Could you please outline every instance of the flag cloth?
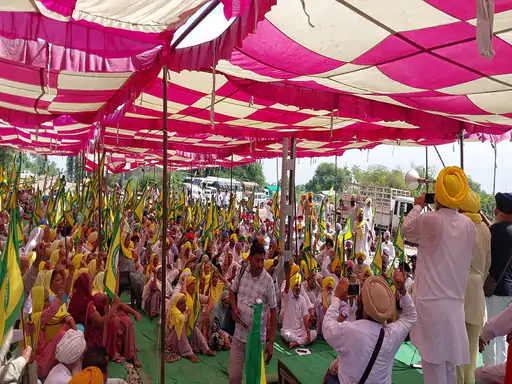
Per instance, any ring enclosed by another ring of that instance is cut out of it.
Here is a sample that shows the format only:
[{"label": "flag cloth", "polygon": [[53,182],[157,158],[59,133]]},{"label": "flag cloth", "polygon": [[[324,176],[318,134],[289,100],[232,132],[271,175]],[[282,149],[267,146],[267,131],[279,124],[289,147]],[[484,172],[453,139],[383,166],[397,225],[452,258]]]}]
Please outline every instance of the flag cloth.
[{"label": "flag cloth", "polygon": [[256,233],[259,232],[260,228],[260,222],[259,207],[257,207],[253,222],[253,226]]},{"label": "flag cloth", "polygon": [[262,314],[264,304],[258,299],[260,302],[252,305],[254,310],[253,315],[253,321],[247,340],[245,358],[245,370],[246,384],[266,384],[266,377],[264,360],[263,355],[263,350],[260,335],[261,328]]},{"label": "flag cloth", "polygon": [[345,241],[349,240],[353,237],[351,227],[352,227],[351,222],[351,218],[349,217],[346,222],[345,226],[342,233],[343,233],[343,241]]},{"label": "flag cloth", "polygon": [[145,204],[145,200],[147,188],[147,186],[143,191],[141,196],[135,207],[134,212],[134,214],[138,222],[142,224],[143,212]]},{"label": "flag cloth", "polygon": [[[18,237],[19,217],[19,211],[16,207],[12,212],[8,230],[8,235],[0,261],[0,345],[2,345],[4,337],[7,332],[19,317],[24,300],[24,292],[23,281],[19,265],[19,241]],[[18,195],[14,191],[13,195]]]},{"label": "flag cloth", "polygon": [[321,205],[318,219],[319,229],[318,228],[320,239],[323,239],[325,234],[326,226],[324,211],[324,200],[323,199]]},{"label": "flag cloth", "polygon": [[248,210],[251,211],[253,211],[254,206],[255,194],[255,190],[254,188],[248,200],[246,205]]},{"label": "flag cloth", "polygon": [[374,258],[372,262],[372,267],[374,275],[379,276],[382,274],[382,238],[379,234],[379,238]]},{"label": "flag cloth", "polygon": [[404,251],[405,247],[404,246],[404,240],[402,232],[403,214],[400,219],[394,241],[395,253],[395,258],[397,257],[400,262],[406,261],[407,262],[408,261]]},{"label": "flag cloth", "polygon": [[206,221],[203,232],[202,236],[203,250],[206,251],[207,247],[209,241],[212,241],[213,237],[214,227],[214,211],[216,208],[212,199],[210,202],[210,206],[207,214]]},{"label": "flag cloth", "polygon": [[107,293],[111,300],[113,300],[116,294],[116,287],[118,268],[119,255],[121,244],[120,217],[120,213],[117,209],[113,232],[109,246],[109,249],[104,276],[104,282],[105,292]]},{"label": "flag cloth", "polygon": [[313,237],[312,228],[312,220],[308,219],[305,226],[304,239],[302,254],[303,254],[303,258],[305,261],[304,257],[312,257],[312,235]]}]

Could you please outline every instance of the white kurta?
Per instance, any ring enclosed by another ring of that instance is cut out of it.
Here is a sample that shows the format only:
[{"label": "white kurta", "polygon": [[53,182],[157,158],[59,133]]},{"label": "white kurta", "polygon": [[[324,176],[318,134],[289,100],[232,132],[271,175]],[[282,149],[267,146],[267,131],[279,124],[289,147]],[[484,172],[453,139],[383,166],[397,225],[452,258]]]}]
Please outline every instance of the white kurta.
[{"label": "white kurta", "polygon": [[[306,344],[307,338],[307,331],[304,324],[304,317],[309,315],[308,306],[306,300],[302,295],[296,297],[291,290],[286,294],[284,294],[284,309],[281,334],[286,343],[297,342],[301,345]],[[317,336],[315,331],[310,331],[311,342]]]},{"label": "white kurta", "polygon": [[356,227],[357,222],[354,223],[352,228],[353,238],[352,240],[354,244],[356,253],[360,252],[364,252],[368,257],[370,249],[369,245],[368,238],[372,232],[371,231],[371,226],[368,221],[361,227],[362,237],[360,231]]},{"label": "white kurta", "polygon": [[[368,320],[347,321],[339,323],[338,318],[341,301],[334,296],[332,302],[324,317],[322,330],[325,340],[339,353],[339,366],[338,375],[340,384],[349,384],[358,383],[366,368],[373,352],[380,332],[381,324]],[[399,301],[403,310],[402,315],[397,321],[384,326],[385,333],[383,343],[373,368],[365,384],[392,384],[392,369],[395,356],[402,343],[416,320],[416,312],[411,297],[407,294]]]},{"label": "white kurta", "polygon": [[68,384],[72,377],[71,373],[66,366],[60,363],[53,368],[52,369],[49,373],[45,381],[45,384]]},{"label": "white kurta", "polygon": [[447,362],[457,365],[470,363],[468,336],[465,329],[464,300],[471,261],[472,250],[476,235],[475,227],[470,219],[454,210],[445,208],[438,211],[421,214],[422,210],[421,206],[415,206],[404,220],[402,229],[404,237],[408,240],[418,244],[417,263],[414,289],[418,320],[411,332],[411,340],[418,350],[423,360],[433,364],[441,364]]}]

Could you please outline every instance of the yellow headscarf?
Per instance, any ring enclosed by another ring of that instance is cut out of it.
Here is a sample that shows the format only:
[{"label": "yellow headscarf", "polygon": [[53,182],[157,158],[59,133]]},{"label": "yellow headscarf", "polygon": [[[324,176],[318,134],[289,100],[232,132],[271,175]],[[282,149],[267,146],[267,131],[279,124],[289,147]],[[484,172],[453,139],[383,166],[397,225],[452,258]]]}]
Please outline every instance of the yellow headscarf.
[{"label": "yellow headscarf", "polygon": [[269,271],[268,270],[274,265],[274,259],[267,259],[266,261],[265,259],[264,266],[265,270]]},{"label": "yellow headscarf", "polygon": [[91,278],[94,278],[96,273],[97,265],[97,261],[96,259],[92,259],[89,263],[87,267],[91,276]]},{"label": "yellow headscarf", "polygon": [[73,257],[72,261],[74,265],[76,270],[78,270],[80,268],[80,264],[84,256],[83,254],[77,254]]},{"label": "yellow headscarf", "polygon": [[167,322],[170,329],[175,328],[178,340],[180,340],[182,335],[184,324],[185,326],[186,315],[180,311],[177,307],[177,305],[181,299],[185,298],[185,295],[182,293],[178,293],[173,297],[172,302],[170,309],[167,314]]},{"label": "yellow headscarf", "polygon": [[60,240],[53,240],[53,241],[50,247],[50,252],[51,250],[52,254],[58,249],[60,242]]},{"label": "yellow headscarf", "polygon": [[[45,336],[46,342],[49,342],[58,332],[64,323],[65,317],[70,316],[67,310],[66,303],[62,303],[57,313],[53,316],[51,320],[46,323],[45,330]],[[53,270],[48,271],[43,271],[39,273],[44,273],[42,278],[43,286],[48,292],[51,298],[57,295],[50,289],[52,274],[53,276]]]},{"label": "yellow headscarf", "polygon": [[309,259],[309,267],[304,259],[301,262],[301,268],[304,274],[305,279],[307,280],[312,272],[316,271],[317,265],[317,261],[311,258],[307,258]]},{"label": "yellow headscarf", "polygon": [[373,275],[373,274],[369,266],[365,266],[363,269],[362,273],[362,277],[364,277],[366,275],[369,277]]},{"label": "yellow headscarf", "polygon": [[124,234],[122,237],[121,242],[121,248],[123,255],[129,259],[132,259],[133,255],[132,254],[131,249],[126,248],[124,244],[125,244],[126,236],[127,238],[128,234]]},{"label": "yellow headscarf", "polygon": [[322,303],[324,308],[328,308],[327,307],[326,290],[328,285],[331,284],[333,289],[335,288],[335,281],[333,277],[327,277],[322,280]]},{"label": "yellow headscarf", "polygon": [[55,266],[59,260],[59,250],[55,250],[51,255],[50,260],[50,264],[51,262],[52,267],[56,267]]},{"label": "yellow headscarf", "polygon": [[469,186],[467,176],[461,168],[454,166],[450,167],[445,167],[438,175],[435,185],[435,193],[436,199],[439,203],[448,208],[455,209],[459,207],[469,193]]},{"label": "yellow headscarf", "polygon": [[205,283],[203,289],[205,290],[202,292],[206,293],[208,289],[211,278],[211,269],[210,267],[210,272],[207,274],[205,274],[204,269],[204,264],[203,264],[201,277],[204,278]]},{"label": "yellow headscarf", "polygon": [[50,230],[49,239],[50,243],[51,242],[55,241],[56,237],[56,230]]},{"label": "yellow headscarf", "polygon": [[31,267],[33,263],[34,262],[36,257],[36,253],[33,251],[29,252],[28,252],[26,257],[27,257],[29,263],[29,267]]},{"label": "yellow headscarf", "polygon": [[185,286],[186,294],[185,292],[187,310],[188,308],[191,312],[191,315],[189,317],[188,327],[187,331],[187,335],[190,336],[192,333],[194,329],[196,316],[194,312],[194,299],[193,295],[190,295],[186,289],[189,285],[194,284],[195,284],[195,280],[196,280],[194,276],[188,276],[185,280]]},{"label": "yellow headscarf", "polygon": [[94,279],[92,285],[92,295],[95,295],[99,293],[105,293],[104,282],[104,272],[99,272]]},{"label": "yellow headscarf", "polygon": [[213,284],[210,288],[210,292],[209,297],[212,298],[213,302],[216,303],[217,303],[221,296],[225,288],[224,286],[224,282],[219,279],[216,286],[214,288]]},{"label": "yellow headscarf", "polygon": [[[364,233],[363,228],[366,223],[366,220],[363,219],[361,222],[356,221],[355,227],[359,235],[359,239],[357,240],[364,240],[363,237]],[[361,214],[363,210],[364,209],[360,208],[358,210],[358,216],[360,213],[361,210]]]},{"label": "yellow headscarf", "polygon": [[34,286],[32,289],[32,313],[31,318],[33,323],[35,327],[35,332],[33,336],[33,347],[37,348],[41,326],[41,321],[42,313],[44,308],[45,288],[42,286]]},{"label": "yellow headscarf", "polygon": [[39,272],[43,271],[46,264],[47,263],[43,261],[42,260],[39,264],[38,268]]},{"label": "yellow headscarf", "polygon": [[99,368],[95,367],[90,367],[83,370],[77,374],[73,376],[69,383],[70,384],[104,384],[104,378],[103,374]]},{"label": "yellow headscarf", "polygon": [[290,288],[293,289],[296,285],[301,283],[302,280],[301,277],[300,273],[295,273],[295,274],[291,276],[290,281]]},{"label": "yellow headscarf", "polygon": [[475,192],[470,190],[467,196],[461,204],[460,204],[459,208],[465,216],[469,217],[473,222],[478,224],[483,220],[479,213],[480,209],[480,196]]}]

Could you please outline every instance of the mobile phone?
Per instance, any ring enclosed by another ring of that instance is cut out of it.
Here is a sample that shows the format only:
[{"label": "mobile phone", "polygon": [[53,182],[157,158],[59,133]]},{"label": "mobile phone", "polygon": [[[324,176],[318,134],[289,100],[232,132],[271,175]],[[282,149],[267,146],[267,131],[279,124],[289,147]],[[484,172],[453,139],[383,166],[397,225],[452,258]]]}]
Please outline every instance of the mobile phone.
[{"label": "mobile phone", "polygon": [[435,202],[435,194],[433,193],[426,193],[425,198],[425,203],[430,204],[434,204]]},{"label": "mobile phone", "polygon": [[348,296],[359,296],[360,294],[360,285],[358,284],[349,284],[348,289]]}]

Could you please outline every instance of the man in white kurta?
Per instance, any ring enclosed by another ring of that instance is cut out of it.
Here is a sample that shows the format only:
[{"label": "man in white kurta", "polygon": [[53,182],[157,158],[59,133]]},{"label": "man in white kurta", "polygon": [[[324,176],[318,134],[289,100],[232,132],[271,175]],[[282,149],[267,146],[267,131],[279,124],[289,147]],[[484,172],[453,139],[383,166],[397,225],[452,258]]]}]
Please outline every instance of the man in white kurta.
[{"label": "man in white kurta", "polygon": [[491,234],[489,229],[482,219],[480,213],[480,197],[475,192],[471,191],[459,208],[460,212],[472,220],[476,230],[476,240],[472,252],[472,259],[466,291],[465,302],[465,317],[466,329],[468,336],[470,348],[470,364],[457,367],[457,380],[458,384],[474,384],[474,373],[477,366],[477,362],[479,345],[479,335],[484,322],[485,300],[483,288],[484,282],[488,274],[491,263]]},{"label": "man in white kurta", "polygon": [[373,233],[372,228],[369,222],[364,219],[363,208],[359,208],[357,212],[357,218],[353,225],[352,231],[355,247],[355,253],[362,252],[368,255],[370,250],[370,246],[369,242],[373,237]]},{"label": "man in white kurta", "polygon": [[393,316],[396,310],[395,297],[386,281],[382,277],[373,276],[367,279],[361,290],[363,303],[363,319],[351,322],[350,321],[338,322],[340,308],[342,301],[348,299],[348,280],[344,278],[340,280],[334,292],[334,296],[323,320],[322,331],[325,339],[339,354],[339,363],[338,376],[340,384],[351,384],[359,382],[369,362],[377,342],[382,327],[384,331],[384,339],[376,360],[365,384],[391,384],[394,358],[397,352],[416,320],[416,311],[412,299],[406,291],[404,285],[404,277],[402,273],[397,271],[394,276],[395,287],[397,291],[403,295],[400,301],[402,315],[397,321],[386,324],[387,320]]},{"label": "man in white kurta", "polygon": [[459,167],[448,167],[441,171],[436,181],[435,192],[438,211],[422,213],[425,203],[425,195],[415,198],[415,206],[404,220],[402,229],[404,237],[409,241],[418,244],[418,258],[414,287],[415,300],[418,316],[417,324],[411,329],[411,341],[418,349],[421,356],[424,375],[424,384],[456,384],[456,365],[470,363],[468,336],[465,329],[464,300],[472,255],[472,251],[476,236],[476,231],[471,220],[458,212],[456,208],[463,202],[469,191],[467,177]]},{"label": "man in white kurta", "polygon": [[317,332],[313,330],[309,331],[309,309],[306,300],[301,294],[301,276],[298,272],[287,280],[284,293],[283,318],[281,334],[285,342],[289,343],[290,350],[299,345],[303,346],[309,344],[316,339]]}]

